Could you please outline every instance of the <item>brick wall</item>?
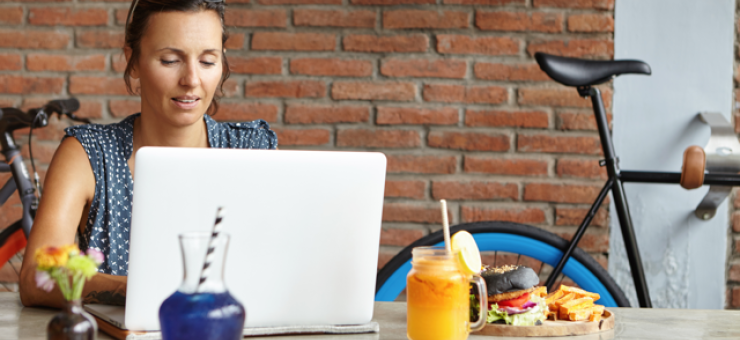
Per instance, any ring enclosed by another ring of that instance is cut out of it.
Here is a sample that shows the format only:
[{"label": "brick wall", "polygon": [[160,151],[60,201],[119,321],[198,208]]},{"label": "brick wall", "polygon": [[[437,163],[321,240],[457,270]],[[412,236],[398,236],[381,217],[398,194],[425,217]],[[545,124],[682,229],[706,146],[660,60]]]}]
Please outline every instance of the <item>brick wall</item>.
[{"label": "brick wall", "polygon": [[[532,60],[537,50],[574,57],[608,59],[613,56],[614,0],[229,0],[226,21],[232,36],[226,44],[233,75],[227,83],[222,108],[215,118],[221,120],[267,119],[278,133],[281,149],[340,150],[369,150],[385,152],[389,160],[379,262],[381,266],[404,246],[438,228],[441,220],[436,199],[448,199],[452,223],[486,220],[507,220],[535,225],[569,238],[600,188],[606,173],[598,165],[601,151],[588,100],[577,97],[576,91],[550,82]],[[121,75],[125,66],[120,52],[129,0],[5,0],[0,3],[0,106],[31,108],[53,98],[74,96],[82,100],[80,115],[101,123],[114,122],[139,110],[138,98],[127,95]],[[52,119],[50,126],[34,133],[34,153],[43,174],[68,122]],[[580,245],[606,266],[608,247],[607,212],[602,208]],[[18,199],[0,210],[0,225],[5,226],[19,215]],[[611,84],[602,87],[607,107],[611,108]],[[0,270],[0,281],[7,281],[11,267]],[[740,287],[730,289],[740,301]]]},{"label": "brick wall", "polygon": [[[727,291],[726,304],[727,308],[740,309],[740,211],[736,211],[740,208],[740,190],[735,190],[735,197],[732,209],[732,223],[728,247],[729,251],[727,281]],[[740,20],[736,21],[735,44],[735,73],[734,78],[735,94],[734,92],[735,99],[733,107],[734,113],[735,132],[740,134],[740,35]],[[737,3],[735,18],[739,18],[740,10],[740,3]]]}]

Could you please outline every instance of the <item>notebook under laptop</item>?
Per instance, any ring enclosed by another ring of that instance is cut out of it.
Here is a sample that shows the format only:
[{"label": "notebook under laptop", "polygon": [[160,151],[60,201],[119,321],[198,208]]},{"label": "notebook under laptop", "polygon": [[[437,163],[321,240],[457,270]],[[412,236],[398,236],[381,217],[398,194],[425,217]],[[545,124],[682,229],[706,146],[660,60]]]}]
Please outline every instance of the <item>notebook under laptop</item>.
[{"label": "notebook under laptop", "polygon": [[222,223],[222,230],[231,236],[224,277],[227,288],[247,309],[246,327],[360,324],[369,322],[372,318],[386,166],[386,159],[382,153],[166,148],[142,148],[137,152],[135,166],[135,189],[130,244],[126,307],[87,305],[87,309],[98,317],[124,329],[153,331],[159,330],[158,311],[162,301],[177,289],[184,275],[177,234],[189,231],[210,231],[217,207],[224,206],[228,211]]}]

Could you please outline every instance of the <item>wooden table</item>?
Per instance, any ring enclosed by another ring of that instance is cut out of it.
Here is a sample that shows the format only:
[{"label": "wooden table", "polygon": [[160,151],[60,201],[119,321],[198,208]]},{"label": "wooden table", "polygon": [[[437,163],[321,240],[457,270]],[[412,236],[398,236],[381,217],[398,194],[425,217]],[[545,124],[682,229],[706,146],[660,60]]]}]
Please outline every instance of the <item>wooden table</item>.
[{"label": "wooden table", "polygon": [[[639,309],[628,308],[613,308],[616,318],[616,325],[613,330],[591,335],[567,338],[572,340],[611,339],[707,339],[711,338],[740,339],[740,311],[718,310]],[[1,292],[0,297],[0,340],[37,340],[46,339],[45,330],[49,321],[57,311],[52,309],[34,308],[24,308],[20,303],[17,293]],[[335,340],[339,339],[358,340],[406,340],[405,302],[377,302],[375,308],[374,320],[380,324],[380,334],[291,336],[285,336],[264,338],[270,340],[300,339],[311,340]],[[472,335],[470,339],[490,339],[492,338]],[[102,332],[97,339],[112,339]],[[525,338],[528,339],[564,339],[562,338]],[[495,338],[505,340],[520,339],[524,338]]]}]

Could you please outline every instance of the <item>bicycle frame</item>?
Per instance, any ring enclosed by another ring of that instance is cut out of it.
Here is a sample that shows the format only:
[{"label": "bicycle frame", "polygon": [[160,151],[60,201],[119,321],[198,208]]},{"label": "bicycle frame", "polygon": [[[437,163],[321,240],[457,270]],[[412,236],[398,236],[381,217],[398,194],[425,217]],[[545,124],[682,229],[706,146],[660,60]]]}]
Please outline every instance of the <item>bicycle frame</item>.
[{"label": "bicycle frame", "polygon": [[[652,308],[652,305],[647,284],[626,197],[623,186],[624,182],[680,184],[681,173],[671,172],[620,171],[618,163],[618,158],[615,153],[600,91],[596,88],[586,86],[578,88],[579,94],[584,97],[590,97],[605,158],[599,162],[601,166],[606,166],[608,178],[596,199],[571,240],[561,259],[548,278],[546,282],[549,292],[553,288],[557,277],[560,273],[608,193],[612,191],[616,210],[640,307]],[[735,186],[740,184],[737,175],[725,174],[710,174],[705,174],[704,185],[710,185],[714,184]]]},{"label": "bicycle frame", "polygon": [[11,172],[12,176],[0,190],[0,206],[4,205],[7,200],[17,189],[20,197],[23,208],[22,217],[20,221],[24,233],[27,239],[33,224],[33,220],[38,205],[38,201],[33,184],[31,183],[28,171],[25,166],[20,150],[15,143],[11,132],[5,132],[0,141],[0,147],[5,158],[6,162],[0,164],[0,172]]}]

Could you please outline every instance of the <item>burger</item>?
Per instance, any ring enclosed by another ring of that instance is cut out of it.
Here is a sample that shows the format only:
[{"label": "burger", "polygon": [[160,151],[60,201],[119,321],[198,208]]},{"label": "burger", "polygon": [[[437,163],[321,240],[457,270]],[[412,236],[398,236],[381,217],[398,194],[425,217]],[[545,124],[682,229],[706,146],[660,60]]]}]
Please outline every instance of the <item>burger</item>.
[{"label": "burger", "polygon": [[502,267],[486,268],[481,272],[481,276],[486,282],[488,293],[488,308],[487,323],[503,323],[516,326],[528,326],[541,325],[546,318],[547,308],[545,300],[546,291],[545,287],[535,287],[540,282],[537,274],[530,267],[506,265]]}]

